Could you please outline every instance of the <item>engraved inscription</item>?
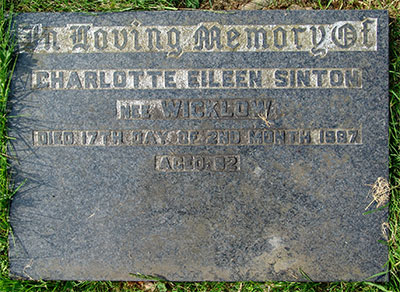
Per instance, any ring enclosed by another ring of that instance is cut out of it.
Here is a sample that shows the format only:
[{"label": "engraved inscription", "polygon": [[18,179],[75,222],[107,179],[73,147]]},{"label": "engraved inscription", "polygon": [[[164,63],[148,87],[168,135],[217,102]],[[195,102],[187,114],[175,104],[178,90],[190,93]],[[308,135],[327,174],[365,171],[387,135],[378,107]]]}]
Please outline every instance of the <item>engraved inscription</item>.
[{"label": "engraved inscription", "polygon": [[279,112],[275,103],[270,99],[231,99],[222,98],[218,99],[167,99],[145,100],[116,100],[116,111],[118,119],[127,120],[158,119],[259,119],[259,115],[263,115],[267,112],[269,118],[274,119],[278,118]]},{"label": "engraved inscription", "polygon": [[103,90],[116,89],[234,89],[257,88],[285,89],[292,88],[300,89],[319,88],[362,88],[362,70],[358,68],[257,68],[251,69],[238,68],[234,69],[173,69],[163,70],[147,69],[141,70],[131,69],[109,70],[33,70],[32,75],[32,89],[51,90],[69,89],[88,90],[99,89]]},{"label": "engraved inscription", "polygon": [[155,170],[163,172],[199,172],[203,171],[218,172],[235,172],[240,171],[240,155],[206,155],[202,154],[194,155],[186,154],[182,155],[174,154],[169,155],[155,155]]},{"label": "engraved inscription", "polygon": [[[232,25],[215,22],[203,22],[192,25],[146,25],[132,18],[131,24],[120,26],[99,26],[89,23],[73,23],[62,26],[46,27],[41,24],[29,25],[23,24],[17,28],[19,51],[42,54],[139,53],[162,53],[166,56],[177,58],[186,53],[251,52],[306,52],[314,56],[324,56],[330,52],[377,51],[377,18],[367,18],[360,21],[341,21],[325,24],[279,24],[257,25]],[[131,125],[141,120],[263,120],[265,128],[239,128],[213,129],[211,121],[206,129],[186,128],[179,129],[53,130],[36,130],[32,132],[32,144],[37,147],[91,147],[191,146],[302,146],[359,145],[363,143],[361,126],[350,128],[274,128],[274,122],[283,116],[277,102],[271,98],[239,96],[194,97],[189,94],[182,96],[134,99],[114,97],[115,95],[100,94],[93,98],[111,99],[115,104],[115,119],[122,121],[131,121]],[[275,90],[298,89],[363,89],[363,75],[362,68],[337,68],[333,67],[303,68],[272,68],[159,68],[79,69],[66,70],[54,68],[31,71],[31,89],[36,90],[173,90],[180,89],[188,91],[210,89],[214,90],[269,89]],[[156,154],[154,162],[155,170],[161,172],[231,172],[240,171],[240,155],[180,154]]]},{"label": "engraved inscription", "polygon": [[33,146],[52,146],[50,147],[65,146],[203,146],[207,145],[212,146],[220,146],[279,145],[295,145],[299,146],[314,145],[362,145],[362,135],[361,128],[352,128],[350,129],[220,129],[198,130],[143,130],[139,129],[125,130],[45,130],[33,131]]},{"label": "engraved inscription", "polygon": [[20,51],[39,53],[109,53],[132,52],[162,52],[171,57],[179,57],[182,53],[191,52],[309,52],[313,55],[324,55],[329,51],[377,51],[377,18],[368,18],[361,21],[341,21],[330,24],[254,25],[226,25],[215,22],[205,23],[189,26],[154,26],[144,25],[134,19],[129,26],[97,26],[90,24],[71,24],[61,27],[45,27],[40,24],[32,25],[19,25],[18,30],[18,40]]}]

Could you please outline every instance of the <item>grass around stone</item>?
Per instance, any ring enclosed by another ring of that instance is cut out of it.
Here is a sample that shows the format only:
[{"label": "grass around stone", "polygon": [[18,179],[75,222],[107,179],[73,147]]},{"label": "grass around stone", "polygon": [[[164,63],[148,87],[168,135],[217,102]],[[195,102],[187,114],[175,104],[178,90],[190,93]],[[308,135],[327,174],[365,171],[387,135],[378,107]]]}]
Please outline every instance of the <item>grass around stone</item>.
[{"label": "grass around stone", "polygon": [[346,282],[323,283],[271,282],[260,283],[246,282],[227,283],[223,282],[206,282],[184,283],[157,281],[159,282],[108,282],[48,281],[18,281],[10,279],[8,275],[8,236],[11,231],[8,220],[11,197],[18,187],[13,185],[8,173],[7,160],[8,160],[7,145],[9,138],[7,134],[7,100],[10,89],[10,80],[15,62],[15,57],[13,53],[13,41],[9,32],[10,22],[5,16],[21,12],[70,12],[146,10],[173,10],[185,8],[220,9],[239,9],[251,1],[227,0],[113,0],[106,1],[92,0],[2,0],[0,10],[0,270],[0,291],[159,291],[202,291],[206,292],[229,291],[350,291],[400,291],[400,172],[400,0],[255,0],[260,3],[262,9],[298,9],[302,8],[315,9],[388,9],[391,17],[390,26],[390,115],[389,126],[390,184],[392,189],[389,206],[390,216],[388,223],[383,226],[388,238],[383,244],[389,245],[389,259],[387,264],[390,278],[390,282],[386,284],[363,282],[352,283]]}]

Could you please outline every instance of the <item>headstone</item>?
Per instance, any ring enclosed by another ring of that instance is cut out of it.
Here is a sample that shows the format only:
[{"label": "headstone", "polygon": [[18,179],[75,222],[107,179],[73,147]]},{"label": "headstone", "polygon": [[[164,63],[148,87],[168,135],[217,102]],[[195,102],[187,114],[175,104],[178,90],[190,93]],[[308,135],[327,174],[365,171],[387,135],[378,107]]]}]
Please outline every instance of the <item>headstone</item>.
[{"label": "headstone", "polygon": [[[29,279],[138,280],[144,275],[179,281],[307,280],[304,275],[315,281],[359,281],[384,271],[388,250],[382,241],[381,224],[387,220],[387,208],[365,214],[371,186],[379,177],[388,179],[388,15],[386,11],[255,11],[222,13],[178,11],[174,12],[136,12],[87,15],[70,13],[20,14],[15,20],[19,49],[10,102],[10,126],[12,165],[12,176],[18,189],[11,206],[10,269],[12,277]],[[371,280],[386,281],[384,275]]]}]

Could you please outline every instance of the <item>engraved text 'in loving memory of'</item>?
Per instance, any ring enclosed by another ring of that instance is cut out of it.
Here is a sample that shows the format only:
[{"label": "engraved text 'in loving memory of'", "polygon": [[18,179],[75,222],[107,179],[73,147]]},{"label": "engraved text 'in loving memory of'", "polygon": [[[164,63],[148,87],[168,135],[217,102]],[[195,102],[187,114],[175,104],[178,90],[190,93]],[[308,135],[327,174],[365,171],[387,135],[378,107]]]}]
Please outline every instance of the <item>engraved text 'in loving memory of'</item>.
[{"label": "engraved text 'in loving memory of'", "polygon": [[182,53],[205,52],[309,52],[313,55],[325,56],[328,51],[377,51],[377,18],[368,18],[361,21],[342,21],[331,24],[320,24],[312,25],[308,24],[264,25],[224,25],[214,22],[208,22],[190,26],[155,26],[143,25],[134,19],[129,26],[97,26],[88,23],[70,24],[63,26],[46,27],[40,24],[30,25],[20,25],[18,29],[20,51],[39,53],[103,53],[136,52],[162,52],[174,57],[179,57]]}]

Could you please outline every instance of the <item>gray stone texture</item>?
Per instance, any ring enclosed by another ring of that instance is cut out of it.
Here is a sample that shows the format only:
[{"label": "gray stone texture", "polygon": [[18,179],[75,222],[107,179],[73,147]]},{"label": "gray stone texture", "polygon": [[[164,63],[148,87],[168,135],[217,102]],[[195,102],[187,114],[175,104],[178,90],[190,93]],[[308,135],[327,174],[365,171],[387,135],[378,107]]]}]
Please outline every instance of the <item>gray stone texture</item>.
[{"label": "gray stone texture", "polygon": [[[387,209],[364,215],[365,209],[372,199],[368,194],[371,185],[380,177],[388,178],[388,16],[386,11],[247,11],[218,13],[199,11],[135,12],[85,15],[72,13],[19,14],[14,21],[19,27],[36,25],[64,27],[68,24],[92,24],[96,26],[129,26],[135,19],[143,26],[194,26],[200,23],[217,22],[221,25],[310,25],[333,24],[340,21],[363,21],[377,18],[377,50],[329,51],[324,56],[314,55],[307,51],[220,51],[184,52],[179,56],[167,56],[166,52],[19,53],[10,100],[10,136],[17,138],[11,141],[12,177],[17,187],[22,184],[11,204],[10,273],[14,278],[54,280],[139,280],[133,274],[154,275],[173,281],[261,281],[270,280],[305,281],[302,270],[314,281],[358,281],[383,271],[388,249],[382,242],[381,224],[387,220]],[[33,70],[104,70],[225,69],[254,68],[278,69],[303,68],[358,69],[362,74],[362,86],[351,88],[255,88],[101,89],[31,89]],[[294,143],[255,145],[241,144],[155,145],[85,146],[81,145],[45,146],[35,145],[35,130],[94,131],[124,130],[129,134],[132,129],[176,132],[180,130],[250,129],[262,131],[333,129],[335,143],[304,145]],[[116,104],[117,100],[232,100],[248,98],[272,101],[272,113],[268,115],[269,125],[256,115],[252,118],[117,119]],[[175,171],[162,171],[163,156],[174,161],[201,159],[205,161],[236,160],[240,167],[218,171],[214,169]],[[359,130],[358,137],[350,144],[351,129]],[[342,31],[338,39],[351,38],[351,32]],[[338,143],[339,135],[347,135],[345,144]],[[388,277],[382,276],[372,280],[385,282]]]}]

